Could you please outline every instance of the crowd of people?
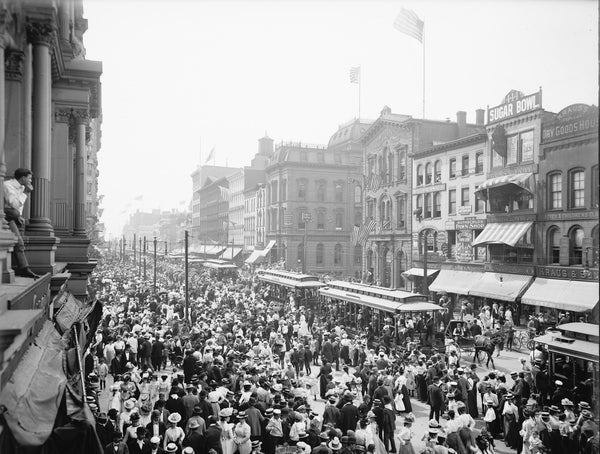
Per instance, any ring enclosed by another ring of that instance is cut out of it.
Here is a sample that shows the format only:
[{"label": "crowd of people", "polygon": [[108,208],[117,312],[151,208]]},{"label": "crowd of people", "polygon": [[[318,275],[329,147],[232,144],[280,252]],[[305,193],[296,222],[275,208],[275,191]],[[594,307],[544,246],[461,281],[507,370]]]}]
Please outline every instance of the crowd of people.
[{"label": "crowd of people", "polygon": [[[97,421],[95,428],[106,453],[248,454],[253,453],[341,454],[492,453],[499,438],[517,453],[598,453],[598,429],[594,419],[595,405],[584,393],[573,397],[560,381],[553,381],[547,371],[543,350],[521,361],[523,367],[507,376],[494,370],[481,374],[476,364],[460,364],[451,351],[409,345],[403,354],[384,345],[373,349],[364,336],[351,334],[348,328],[294,300],[273,301],[268,286],[261,286],[254,276],[245,272],[235,281],[219,281],[200,271],[195,277],[187,314],[178,265],[161,262],[156,295],[131,264],[107,260],[96,269],[91,286],[105,310],[96,337],[85,358],[87,399]],[[419,401],[430,408],[426,430],[415,430],[418,412],[412,407]]]}]

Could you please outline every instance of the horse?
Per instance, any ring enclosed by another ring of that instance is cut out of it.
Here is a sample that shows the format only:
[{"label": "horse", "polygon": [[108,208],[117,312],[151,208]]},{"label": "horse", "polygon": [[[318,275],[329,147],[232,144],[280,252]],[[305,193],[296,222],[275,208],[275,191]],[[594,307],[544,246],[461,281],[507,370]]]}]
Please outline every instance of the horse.
[{"label": "horse", "polygon": [[493,359],[493,354],[495,350],[497,344],[502,340],[496,337],[492,337],[485,335],[475,335],[474,349],[474,353],[473,362],[477,359],[478,363],[481,364],[481,361],[479,357],[479,353],[482,352],[486,353],[487,355],[486,367],[490,368],[489,367],[490,360],[492,364],[492,368],[496,368],[495,367]]}]

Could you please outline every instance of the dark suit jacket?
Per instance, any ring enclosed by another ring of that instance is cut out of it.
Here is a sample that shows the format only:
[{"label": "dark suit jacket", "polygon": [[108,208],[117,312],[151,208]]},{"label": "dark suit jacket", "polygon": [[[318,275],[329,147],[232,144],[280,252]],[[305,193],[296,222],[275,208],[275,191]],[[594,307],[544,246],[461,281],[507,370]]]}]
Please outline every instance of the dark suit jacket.
[{"label": "dark suit jacket", "polygon": [[104,454],[129,454],[129,450],[126,444],[122,442],[119,442],[119,447],[117,451],[115,451],[113,447],[114,445],[111,441],[111,443],[105,446],[104,449]]},{"label": "dark suit jacket", "polygon": [[221,429],[217,425],[213,424],[206,429],[205,435],[205,452],[207,452],[211,449],[215,449],[216,453],[222,454],[221,435]]},{"label": "dark suit jacket", "polygon": [[[163,422],[159,422],[159,428],[158,426],[159,432],[159,436],[163,438],[166,430],[166,426]],[[151,422],[146,425],[146,426],[147,433],[151,435],[148,436],[152,437],[153,435],[153,423]]]},{"label": "dark suit jacket", "polygon": [[195,453],[202,453],[206,451],[204,450],[205,444],[205,437],[193,430],[190,434],[185,437],[181,445],[184,447],[190,446],[189,447],[193,448]]},{"label": "dark suit jacket", "polygon": [[97,422],[96,425],[96,431],[100,440],[101,444],[103,447],[107,445],[112,442],[113,437],[114,427],[113,423],[109,420],[106,425],[102,425]]},{"label": "dark suit jacket", "polygon": [[356,426],[358,421],[358,408],[351,403],[346,403],[340,411],[340,415],[339,426],[343,434],[345,434],[347,430],[356,430]]},{"label": "dark suit jacket", "polygon": [[429,386],[427,391],[428,397],[428,401],[429,405],[433,408],[442,408],[444,396],[442,391],[439,386],[433,384]]}]

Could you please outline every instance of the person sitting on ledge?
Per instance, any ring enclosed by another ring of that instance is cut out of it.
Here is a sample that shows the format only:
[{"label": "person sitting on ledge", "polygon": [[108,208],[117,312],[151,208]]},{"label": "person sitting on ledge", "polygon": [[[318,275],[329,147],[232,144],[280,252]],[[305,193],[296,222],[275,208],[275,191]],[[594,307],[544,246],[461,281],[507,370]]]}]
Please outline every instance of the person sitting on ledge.
[{"label": "person sitting on ledge", "polygon": [[25,253],[25,249],[21,231],[25,225],[22,215],[24,205],[27,198],[27,194],[33,190],[32,181],[32,173],[29,169],[19,168],[14,171],[14,179],[4,180],[4,209],[5,215],[9,228],[17,238],[17,243],[14,247],[13,256],[15,272],[16,276],[27,277],[36,279],[41,277],[31,270]]}]

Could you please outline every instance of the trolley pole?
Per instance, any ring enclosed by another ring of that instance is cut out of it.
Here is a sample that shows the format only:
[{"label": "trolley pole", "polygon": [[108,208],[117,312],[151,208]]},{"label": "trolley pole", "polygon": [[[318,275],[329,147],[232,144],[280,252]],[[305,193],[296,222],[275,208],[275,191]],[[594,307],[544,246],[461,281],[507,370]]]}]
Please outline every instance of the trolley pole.
[{"label": "trolley pole", "polygon": [[188,258],[188,241],[189,243],[188,234],[189,236],[188,230],[185,230],[185,242],[184,240],[185,250],[185,317],[188,322],[190,321],[189,314],[189,281]]},{"label": "trolley pole", "polygon": [[154,269],[153,276],[153,287],[154,293],[156,296],[157,289],[156,287],[157,283],[157,239],[155,235],[153,242],[153,247],[154,245],[153,251],[154,255],[153,260],[153,271]]}]

